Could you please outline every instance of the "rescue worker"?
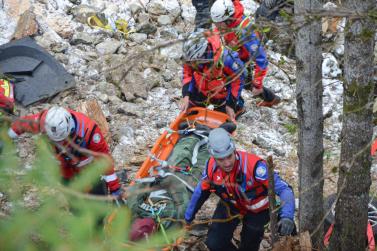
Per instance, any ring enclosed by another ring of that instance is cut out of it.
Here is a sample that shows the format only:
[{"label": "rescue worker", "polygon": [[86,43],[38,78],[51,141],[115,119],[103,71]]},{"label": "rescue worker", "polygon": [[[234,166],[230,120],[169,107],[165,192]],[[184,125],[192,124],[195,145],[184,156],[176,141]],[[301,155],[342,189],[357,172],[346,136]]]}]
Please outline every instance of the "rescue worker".
[{"label": "rescue worker", "polygon": [[[172,226],[181,225],[181,222],[184,218],[185,211],[195,187],[200,179],[202,173],[210,156],[208,150],[208,135],[211,129],[201,124],[197,124],[194,131],[189,131],[181,134],[179,141],[175,144],[172,152],[167,161],[170,168],[164,168],[164,171],[172,174],[151,182],[149,181],[131,186],[128,190],[127,199],[127,204],[131,211],[134,222],[141,218],[151,218],[158,222],[156,218],[156,211],[161,219],[172,218],[176,219],[176,222],[164,220],[162,224],[165,230]],[[146,234],[150,234],[148,230],[152,229],[142,224],[133,224],[133,228],[131,228],[131,232],[140,233],[136,236],[143,236],[142,232],[144,228]],[[232,133],[236,129],[236,125],[226,122],[219,126]],[[183,122],[180,126],[180,130],[191,129],[190,124]],[[145,223],[151,227],[149,219]],[[144,193],[139,191],[145,191]]]},{"label": "rescue worker", "polygon": [[242,74],[243,64],[239,58],[237,53],[229,50],[222,46],[220,36],[213,34],[205,34],[201,32],[195,32],[189,36],[188,40],[184,42],[183,49],[184,58],[185,62],[183,68],[183,80],[182,95],[183,99],[181,107],[181,112],[186,112],[190,106],[197,106],[206,107],[213,105],[215,110],[222,112],[227,113],[232,121],[235,122],[236,117],[244,111],[243,99],[241,98],[241,94],[244,83],[244,75]]},{"label": "rescue worker", "polygon": [[[24,116],[12,123],[8,133],[11,138],[15,138],[26,132],[35,133],[45,133],[55,146],[56,156],[60,163],[63,183],[67,184],[89,164],[96,158],[95,153],[100,153],[110,157],[109,148],[99,127],[94,121],[83,114],[72,110],[68,110],[62,107],[54,106],[47,110],[44,110],[37,114]],[[112,162],[103,178],[106,183],[107,189],[114,197],[119,197],[121,193],[119,181],[114,171],[113,163]],[[98,182],[89,192],[93,194],[104,195],[108,193],[103,187],[102,182]],[[93,154],[83,153],[80,149],[92,150]]]},{"label": "rescue worker", "polygon": [[244,62],[247,79],[245,84],[245,88],[250,89],[254,96],[260,96],[263,100],[256,105],[270,107],[279,103],[280,102],[280,98],[274,94],[271,90],[263,86],[263,81],[267,73],[268,62],[266,53],[261,43],[258,33],[253,31],[251,26],[252,24],[249,17],[244,16],[244,9],[239,0],[218,0],[211,6],[211,17],[216,26],[215,32],[223,35],[226,45],[238,52],[240,59]]},{"label": "rescue worker", "polygon": [[[210,227],[207,237],[206,244],[209,250],[223,251],[240,250],[257,251],[264,234],[264,227],[269,221],[268,180],[268,174],[266,164],[264,160],[257,156],[243,151],[237,151],[233,141],[227,132],[223,128],[218,128],[210,131],[208,146],[211,157],[208,161],[201,180],[196,187],[193,195],[185,213],[185,220],[188,225],[191,224],[197,212],[208,198],[211,192],[215,192],[221,199],[213,215],[213,219],[223,219],[225,222],[213,222]],[[294,211],[295,207],[293,191],[288,184],[281,179],[277,173],[274,173],[275,189],[276,194],[280,197],[281,202],[280,219],[278,223],[280,235],[291,235],[295,228],[294,217]],[[243,225],[241,235],[241,241],[238,249],[231,243],[233,232],[241,220]],[[229,221],[229,218],[240,213],[242,218],[235,217]]]}]

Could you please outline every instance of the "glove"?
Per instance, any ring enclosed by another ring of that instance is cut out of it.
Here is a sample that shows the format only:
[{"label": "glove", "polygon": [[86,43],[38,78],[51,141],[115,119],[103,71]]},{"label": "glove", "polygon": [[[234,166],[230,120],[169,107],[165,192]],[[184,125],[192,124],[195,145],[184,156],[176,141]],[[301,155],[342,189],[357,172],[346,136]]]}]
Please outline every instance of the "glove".
[{"label": "glove", "polygon": [[294,221],[288,218],[283,218],[278,222],[278,226],[279,232],[282,236],[291,235],[294,229]]}]

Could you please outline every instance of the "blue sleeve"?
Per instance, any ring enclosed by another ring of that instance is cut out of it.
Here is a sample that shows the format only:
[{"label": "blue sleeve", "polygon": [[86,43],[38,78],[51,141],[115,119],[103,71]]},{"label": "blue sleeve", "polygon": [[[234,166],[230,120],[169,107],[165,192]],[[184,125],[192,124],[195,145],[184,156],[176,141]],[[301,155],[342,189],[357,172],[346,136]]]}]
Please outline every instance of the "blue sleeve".
[{"label": "blue sleeve", "polygon": [[[256,64],[262,69],[266,69],[268,65],[268,61],[267,56],[263,47],[260,42],[260,41],[254,31],[253,33],[246,38],[244,38],[244,45],[243,45],[249,53],[250,57],[250,58],[255,59]],[[247,32],[246,29],[243,33],[243,36],[246,36]]]},{"label": "blue sleeve", "polygon": [[194,219],[197,212],[208,198],[210,194],[210,190],[203,190],[202,187],[202,181],[208,179],[207,171],[208,167],[208,160],[202,174],[201,180],[197,185],[192,196],[187,208],[185,212],[185,221],[189,223],[191,223],[193,219]]},{"label": "blue sleeve", "polygon": [[295,200],[293,192],[291,188],[285,181],[281,179],[279,175],[275,172],[274,175],[275,189],[275,193],[280,197],[281,201],[282,207],[280,211],[280,217],[283,218],[289,218],[293,220],[294,219],[295,205]]},{"label": "blue sleeve", "polygon": [[238,75],[239,82],[238,80],[232,81],[230,85],[229,83],[227,86],[227,101],[232,101],[231,104],[232,107],[237,103],[241,95],[245,82],[245,77],[246,73],[245,69],[244,64],[240,58],[239,57],[237,52],[229,51],[228,49],[224,49],[224,55],[223,53],[224,63],[224,68],[225,74],[232,77],[237,77]]},{"label": "blue sleeve", "polygon": [[187,208],[185,212],[185,221],[189,223],[191,223],[195,217],[196,214],[203,204],[208,198],[210,194],[210,191],[206,190],[202,190],[202,181],[200,181],[197,185],[192,196]]}]

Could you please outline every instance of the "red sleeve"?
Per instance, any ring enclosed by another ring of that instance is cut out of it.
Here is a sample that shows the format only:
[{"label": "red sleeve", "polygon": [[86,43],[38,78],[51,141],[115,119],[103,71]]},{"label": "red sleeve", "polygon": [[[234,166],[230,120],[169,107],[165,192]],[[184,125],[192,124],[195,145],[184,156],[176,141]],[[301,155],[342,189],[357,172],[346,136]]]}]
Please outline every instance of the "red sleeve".
[{"label": "red sleeve", "polygon": [[190,83],[192,79],[193,75],[193,70],[188,64],[184,64],[183,67],[183,79],[182,84],[185,85]]},{"label": "red sleeve", "polygon": [[45,111],[41,111],[43,112],[37,114],[24,116],[18,119],[11,124],[11,129],[18,135],[20,135],[26,132],[34,133],[38,133],[41,132],[41,127],[42,121],[40,121],[42,116]]},{"label": "red sleeve", "polygon": [[92,134],[92,138],[90,139],[90,143],[88,147],[88,150],[99,153],[103,153],[107,155],[110,159],[111,160],[111,164],[107,170],[107,171],[103,177],[106,182],[107,186],[111,192],[115,191],[120,188],[120,186],[118,178],[115,173],[114,168],[114,163],[112,158],[110,154],[109,147],[99,127],[97,126]]}]

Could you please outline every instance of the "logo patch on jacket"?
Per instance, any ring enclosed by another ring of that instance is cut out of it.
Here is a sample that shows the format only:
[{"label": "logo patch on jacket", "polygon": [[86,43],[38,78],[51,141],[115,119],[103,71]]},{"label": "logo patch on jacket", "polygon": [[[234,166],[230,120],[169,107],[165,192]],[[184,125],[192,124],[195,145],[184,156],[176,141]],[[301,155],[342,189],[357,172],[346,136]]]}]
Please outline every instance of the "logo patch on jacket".
[{"label": "logo patch on jacket", "polygon": [[259,47],[258,44],[254,44],[250,45],[250,50],[253,51],[257,51],[258,47]]},{"label": "logo patch on jacket", "polygon": [[238,71],[238,70],[240,67],[238,63],[237,62],[233,62],[232,67],[232,68],[234,71]]},{"label": "logo patch on jacket", "polygon": [[263,163],[259,163],[256,169],[255,174],[255,178],[258,179],[262,180],[266,180],[268,175],[267,174],[267,168],[265,164],[265,163],[261,162]]},{"label": "logo patch on jacket", "polygon": [[101,141],[101,137],[99,133],[95,133],[93,136],[93,142],[95,143],[99,143]]}]

